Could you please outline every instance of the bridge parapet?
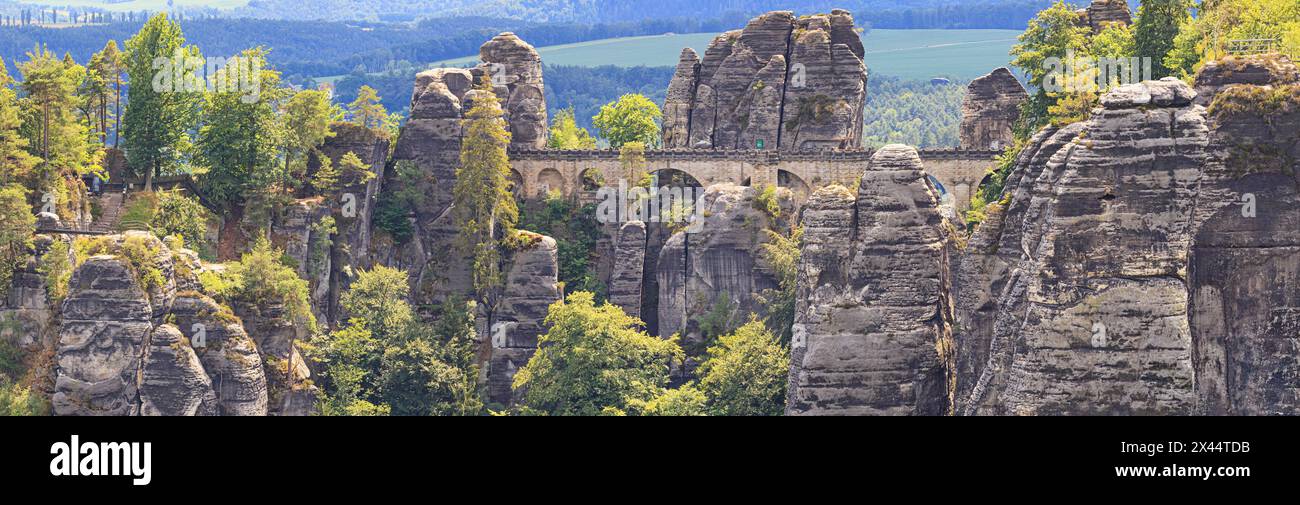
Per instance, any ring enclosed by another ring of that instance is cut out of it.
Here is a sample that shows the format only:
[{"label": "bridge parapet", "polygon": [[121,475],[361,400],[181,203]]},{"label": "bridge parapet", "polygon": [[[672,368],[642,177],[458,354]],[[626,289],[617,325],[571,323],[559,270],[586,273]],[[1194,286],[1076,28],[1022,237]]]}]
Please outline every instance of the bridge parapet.
[{"label": "bridge parapet", "polygon": [[[771,150],[726,150],[678,148],[674,149],[654,149],[645,151],[646,161],[661,160],[727,160],[760,163],[776,163],[784,160],[795,161],[868,161],[874,153],[873,149],[781,151]],[[526,149],[512,149],[509,154],[512,160],[547,160],[572,161],[617,160],[621,155],[618,149],[576,150]],[[955,148],[918,149],[921,159],[993,160],[1003,152],[998,150],[975,150]]]},{"label": "bridge parapet", "polygon": [[[862,173],[863,168],[876,151],[870,149],[782,151],[772,150],[724,150],[679,148],[645,151],[646,171],[676,170],[687,174],[704,186],[721,183],[760,185],[771,184],[787,187],[802,197],[831,183],[852,184]],[[632,178],[619,161],[620,152],[614,149],[585,150],[512,149],[509,155],[523,194],[534,196],[557,190],[572,196],[583,189],[584,172],[595,171],[610,186],[616,186],[619,180]],[[953,198],[958,208],[966,208],[972,190],[984,175],[989,165],[1002,151],[958,149],[926,149],[919,152],[927,172],[936,178]]]}]

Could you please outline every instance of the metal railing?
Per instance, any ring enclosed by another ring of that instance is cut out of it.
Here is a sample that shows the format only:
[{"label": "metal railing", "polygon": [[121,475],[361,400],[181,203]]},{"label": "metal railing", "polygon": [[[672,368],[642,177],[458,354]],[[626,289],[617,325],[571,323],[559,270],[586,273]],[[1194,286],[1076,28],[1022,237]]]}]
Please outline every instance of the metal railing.
[{"label": "metal railing", "polygon": [[1237,39],[1227,41],[1226,48],[1228,53],[1235,56],[1245,56],[1265,54],[1276,52],[1280,46],[1280,40],[1276,39]]}]

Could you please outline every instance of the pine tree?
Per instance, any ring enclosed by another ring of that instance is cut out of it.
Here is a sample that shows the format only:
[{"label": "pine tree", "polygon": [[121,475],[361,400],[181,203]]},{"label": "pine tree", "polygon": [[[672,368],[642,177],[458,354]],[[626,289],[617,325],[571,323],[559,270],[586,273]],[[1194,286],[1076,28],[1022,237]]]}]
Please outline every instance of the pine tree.
[{"label": "pine tree", "polygon": [[500,255],[497,242],[504,237],[512,237],[518,217],[518,210],[509,186],[510,166],[507,151],[510,141],[499,100],[485,83],[474,94],[473,105],[463,122],[464,135],[461,147],[460,162],[453,191],[454,206],[460,229],[460,246],[464,254],[473,257],[473,285],[480,298],[486,301],[490,290],[500,284]]},{"label": "pine tree", "polygon": [[1144,0],[1139,10],[1134,31],[1134,43],[1138,56],[1152,59],[1152,79],[1158,79],[1174,74],[1165,64],[1165,59],[1174,47],[1175,39],[1181,27],[1189,18],[1190,0]]},{"label": "pine tree", "polygon": [[120,127],[122,76],[124,69],[124,55],[119,49],[116,41],[109,40],[102,50],[93,55],[88,65],[88,70],[99,80],[94,83],[95,100],[98,107],[97,114],[98,123],[97,130],[101,136],[101,143],[108,145],[107,136],[110,121],[114,121],[113,129],[115,136],[112,146],[117,147]]},{"label": "pine tree", "polygon": [[67,57],[60,59],[47,49],[39,47],[26,54],[28,59],[17,66],[24,77],[21,87],[27,96],[22,100],[35,121],[24,129],[29,133],[29,151],[42,159],[33,188],[44,191],[52,191],[58,195],[60,207],[68,203],[69,184],[80,184],[79,176],[99,172],[100,151],[91,142],[86,125],[76,117],[81,101],[77,93],[78,84],[85,78],[85,69]]},{"label": "pine tree", "polygon": [[374,89],[364,84],[358,91],[356,99],[348,106],[352,116],[352,121],[359,126],[375,129],[382,129],[389,115],[380,102],[380,97]]},{"label": "pine tree", "polygon": [[4,61],[0,58],[0,187],[15,183],[30,183],[32,171],[41,160],[28,153],[29,140],[21,134],[23,123],[16,91],[12,87],[13,81],[8,72]]}]

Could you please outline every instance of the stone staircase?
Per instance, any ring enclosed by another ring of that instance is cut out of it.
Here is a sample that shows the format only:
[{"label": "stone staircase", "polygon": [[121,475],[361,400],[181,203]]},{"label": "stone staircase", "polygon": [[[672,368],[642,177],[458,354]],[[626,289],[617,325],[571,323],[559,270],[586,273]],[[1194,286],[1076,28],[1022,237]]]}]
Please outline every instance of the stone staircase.
[{"label": "stone staircase", "polygon": [[100,233],[116,233],[119,229],[120,219],[125,207],[126,195],[121,192],[106,192],[96,197],[102,214],[90,225],[88,231]]}]

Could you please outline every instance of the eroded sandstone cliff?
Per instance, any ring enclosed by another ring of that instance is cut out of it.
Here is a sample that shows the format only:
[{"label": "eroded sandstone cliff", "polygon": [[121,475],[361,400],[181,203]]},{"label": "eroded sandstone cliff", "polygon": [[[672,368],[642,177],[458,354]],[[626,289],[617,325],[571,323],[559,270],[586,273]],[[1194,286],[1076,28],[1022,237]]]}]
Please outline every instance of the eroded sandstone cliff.
[{"label": "eroded sandstone cliff", "polygon": [[788,11],[769,12],[751,20],[744,29],[721,34],[711,42],[702,59],[692,50],[683,51],[664,104],[663,138],[665,147],[681,147],[727,149],[754,149],[761,143],[764,149],[792,150],[859,147],[860,143],[867,74],[862,59],[864,51],[850,12],[835,9],[832,13],[799,17]]}]

